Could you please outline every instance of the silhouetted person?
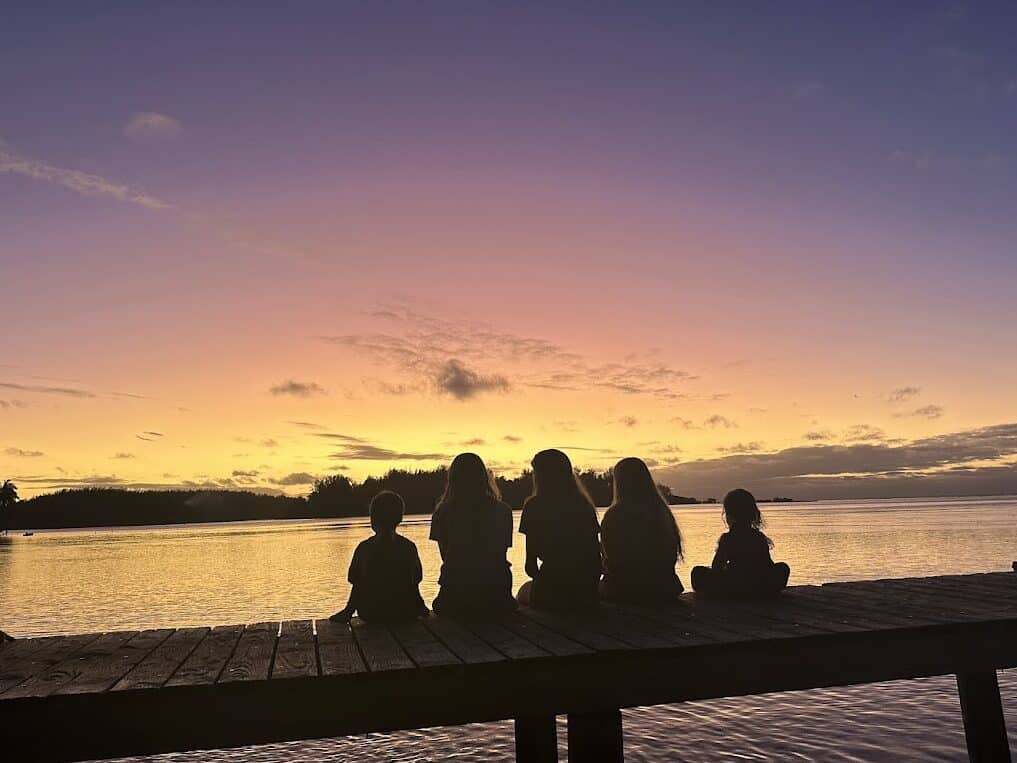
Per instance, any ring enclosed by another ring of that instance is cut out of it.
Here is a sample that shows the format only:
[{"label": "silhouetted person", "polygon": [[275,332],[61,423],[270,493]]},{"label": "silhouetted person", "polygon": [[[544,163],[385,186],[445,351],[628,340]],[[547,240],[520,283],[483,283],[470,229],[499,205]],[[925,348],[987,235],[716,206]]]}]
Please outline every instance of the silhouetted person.
[{"label": "silhouetted person", "polygon": [[662,497],[645,463],[637,458],[624,458],[613,469],[614,499],[603,518],[601,530],[605,575],[600,587],[603,598],[644,603],[657,603],[673,600],[684,590],[674,568],[682,554],[682,539],[677,523],[669,507]]},{"label": "silhouetted person", "polygon": [[787,585],[791,569],[785,562],[773,563],[770,552],[773,542],[759,529],[765,524],[754,497],[748,490],[734,489],[726,495],[723,503],[724,517],[729,530],[720,536],[712,567],[696,566],[692,572],[692,585],[697,594],[725,598],[748,598],[776,594]]},{"label": "silhouetted person", "polygon": [[518,532],[526,535],[526,572],[533,579],[523,584],[518,593],[519,602],[538,608],[563,610],[589,608],[596,605],[602,565],[598,538],[599,526],[594,507],[585,489],[579,481],[567,455],[559,450],[551,449],[538,452],[532,460],[533,478],[533,493],[524,503]]},{"label": "silhouetted person", "polygon": [[448,470],[446,488],[432,516],[430,538],[438,543],[443,563],[439,580],[440,590],[432,605],[437,614],[467,617],[483,617],[513,610],[517,606],[511,592],[511,570],[505,554],[512,543],[513,519],[510,507],[501,501],[495,481],[478,455],[464,452],[454,458]]},{"label": "silhouetted person", "polygon": [[416,545],[411,541],[395,532],[404,517],[404,501],[400,495],[391,491],[382,491],[373,498],[370,505],[371,526],[375,534],[357,546],[350,565],[348,579],[352,587],[348,603],[344,609],[329,618],[337,622],[348,622],[356,612],[367,622],[395,622],[411,620],[429,613],[418,589],[422,576],[422,568]]}]

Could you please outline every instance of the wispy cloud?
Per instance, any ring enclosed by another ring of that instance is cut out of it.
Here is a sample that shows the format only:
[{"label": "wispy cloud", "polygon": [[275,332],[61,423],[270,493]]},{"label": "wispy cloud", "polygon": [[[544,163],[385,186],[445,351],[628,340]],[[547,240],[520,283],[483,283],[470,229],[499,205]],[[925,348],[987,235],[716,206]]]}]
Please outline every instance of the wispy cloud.
[{"label": "wispy cloud", "polygon": [[345,434],[328,432],[315,434],[318,437],[333,441],[338,449],[329,455],[330,459],[343,460],[398,461],[402,460],[419,461],[433,461],[446,460],[450,457],[447,453],[402,451],[378,445],[363,438]]},{"label": "wispy cloud", "polygon": [[920,388],[916,386],[904,386],[892,390],[888,397],[888,401],[892,404],[897,404],[909,401],[920,394]]},{"label": "wispy cloud", "polygon": [[135,112],[124,127],[123,133],[130,139],[139,141],[150,140],[170,140],[179,136],[182,131],[182,126],[178,120],[171,116],[156,112]]},{"label": "wispy cloud", "polygon": [[20,458],[37,458],[45,455],[42,451],[32,450],[28,450],[16,447],[8,447],[4,449],[4,454],[11,457]]},{"label": "wispy cloud", "polygon": [[669,418],[670,423],[675,424],[686,430],[691,430],[700,428],[694,421],[680,416]]},{"label": "wispy cloud", "polygon": [[0,382],[0,388],[9,389],[26,392],[33,393],[56,395],[79,398],[96,398],[95,394],[89,391],[75,388],[62,387],[38,385],[30,385],[7,382]]},{"label": "wispy cloud", "polygon": [[128,452],[118,452],[109,458],[116,460],[126,460],[135,458],[135,454]]},{"label": "wispy cloud", "polygon": [[763,448],[763,444],[759,441],[752,441],[748,442],[741,442],[726,446],[717,447],[718,452],[727,454],[750,453],[759,451]]},{"label": "wispy cloud", "polygon": [[723,429],[737,428],[737,424],[734,420],[719,414],[714,414],[704,420],[704,426],[711,428],[725,428]]},{"label": "wispy cloud", "polygon": [[[404,379],[387,383],[393,393],[415,391],[427,385],[442,393],[455,394],[455,382],[463,378],[462,370],[476,375],[483,383],[483,391],[503,391],[517,387],[529,387],[568,392],[606,389],[625,394],[640,394],[675,400],[686,395],[676,387],[696,377],[652,357],[640,360],[634,356],[619,363],[594,364],[579,354],[550,341],[499,331],[483,323],[444,320],[401,308],[374,312],[373,317],[394,324],[394,331],[388,332],[318,336],[319,340],[345,349],[410,377],[409,383]],[[528,369],[509,377],[502,369]],[[469,395],[475,388],[467,383],[462,388]]]},{"label": "wispy cloud", "polygon": [[449,454],[437,452],[423,452],[401,451],[365,443],[344,445],[341,449],[331,454],[330,458],[338,460],[396,461],[443,461],[449,459]]},{"label": "wispy cloud", "polygon": [[322,395],[326,394],[326,390],[320,385],[314,382],[303,382],[292,380],[287,381],[277,384],[269,388],[269,393],[275,396],[279,396],[310,397],[316,395]]},{"label": "wispy cloud", "polygon": [[324,426],[313,422],[299,421],[288,421],[289,424],[310,430],[322,430],[326,428]]},{"label": "wispy cloud", "polygon": [[275,478],[268,480],[273,484],[281,486],[294,486],[315,484],[317,478],[313,475],[306,472],[294,472],[280,478]]},{"label": "wispy cloud", "polygon": [[867,424],[857,424],[849,427],[843,437],[845,440],[854,442],[865,441],[879,441],[887,439],[885,431],[881,428]]},{"label": "wispy cloud", "polygon": [[172,205],[165,201],[150,194],[101,176],[59,167],[15,153],[0,145],[0,172],[17,175],[57,185],[86,196],[103,196],[153,209],[173,209]]},{"label": "wispy cloud", "polygon": [[945,410],[942,406],[936,405],[926,405],[907,412],[903,412],[894,414],[895,418],[915,417],[917,418],[936,419],[940,418],[944,415]]}]

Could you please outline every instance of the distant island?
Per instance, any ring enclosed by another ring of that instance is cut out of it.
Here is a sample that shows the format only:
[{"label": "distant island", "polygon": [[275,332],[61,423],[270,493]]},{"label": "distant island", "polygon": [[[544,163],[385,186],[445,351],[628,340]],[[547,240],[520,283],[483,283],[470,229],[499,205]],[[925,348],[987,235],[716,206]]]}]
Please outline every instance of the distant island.
[{"label": "distant island", "polygon": [[[239,521],[367,517],[370,498],[383,489],[398,491],[406,501],[408,514],[430,514],[444,487],[446,471],[443,467],[427,471],[391,470],[381,477],[369,477],[359,483],[343,475],[331,475],[318,480],[306,498],[232,490],[133,490],[117,488],[95,488],[67,489],[21,501],[6,502],[0,509],[0,529],[18,530],[203,523]],[[498,477],[497,482],[505,501],[514,508],[519,509],[532,490],[532,476],[526,471],[515,478]],[[578,474],[597,506],[609,505],[612,498],[611,473],[588,470]],[[659,485],[662,494],[671,505],[713,504],[719,502],[714,498],[703,500],[674,494],[667,485]],[[786,502],[792,499],[777,497],[772,502]]]}]

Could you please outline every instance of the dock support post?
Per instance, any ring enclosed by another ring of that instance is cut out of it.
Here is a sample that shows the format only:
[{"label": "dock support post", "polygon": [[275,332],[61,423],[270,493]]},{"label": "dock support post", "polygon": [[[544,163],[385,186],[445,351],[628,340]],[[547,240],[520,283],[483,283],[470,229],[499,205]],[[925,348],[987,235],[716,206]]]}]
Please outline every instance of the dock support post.
[{"label": "dock support post", "polygon": [[515,732],[516,759],[517,763],[557,763],[558,759],[556,721],[554,715],[541,715],[517,717],[514,722]]},{"label": "dock support post", "polygon": [[568,718],[568,746],[570,763],[624,763],[622,720],[620,710],[615,710],[584,713],[569,713]]},{"label": "dock support post", "polygon": [[972,763],[1008,763],[1011,759],[1005,722],[995,669],[990,669],[957,674],[957,682],[962,712],[969,759]]}]

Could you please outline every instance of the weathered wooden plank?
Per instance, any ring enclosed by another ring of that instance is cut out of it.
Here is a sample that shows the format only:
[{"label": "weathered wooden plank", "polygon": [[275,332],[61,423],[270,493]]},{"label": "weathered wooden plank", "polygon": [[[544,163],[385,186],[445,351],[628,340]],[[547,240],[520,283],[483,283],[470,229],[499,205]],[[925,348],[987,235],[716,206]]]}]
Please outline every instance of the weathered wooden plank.
[{"label": "weathered wooden plank", "polygon": [[812,591],[802,590],[788,596],[789,602],[796,612],[802,613],[806,616],[813,616],[821,622],[828,622],[842,632],[858,632],[876,629],[886,629],[887,625],[885,622],[870,620],[864,613],[860,613],[857,609],[841,607],[820,601],[821,597],[814,596]]},{"label": "weathered wooden plank", "polygon": [[215,626],[210,633],[201,641],[166,683],[167,686],[193,686],[214,684],[217,680],[228,662],[244,630],[243,625]]},{"label": "weathered wooden plank", "polygon": [[747,635],[759,640],[816,635],[831,632],[826,628],[788,618],[783,618],[776,614],[775,600],[755,601],[724,601],[711,599],[695,601],[694,611],[701,619],[727,628],[735,633]]},{"label": "weathered wooden plank", "polygon": [[42,673],[35,676],[5,692],[2,699],[49,696],[80,675],[92,671],[107,660],[122,646],[135,636],[136,632],[114,632],[101,635],[86,646]]},{"label": "weathered wooden plank", "polygon": [[666,648],[685,647],[706,644],[727,643],[752,640],[750,635],[717,624],[715,620],[702,616],[694,607],[677,605],[658,608],[629,604],[617,604],[613,606],[615,616],[624,621],[629,628],[638,627],[646,630],[651,638],[658,642],[662,642],[662,646],[642,645],[642,648]]},{"label": "weathered wooden plank", "polygon": [[217,682],[222,683],[267,680],[271,672],[279,628],[279,622],[261,622],[246,626]]},{"label": "weathered wooden plank", "polygon": [[519,635],[553,655],[559,657],[566,657],[593,653],[592,649],[540,624],[535,621],[516,614],[516,615],[506,618],[502,624],[511,631]]},{"label": "weathered wooden plank", "polygon": [[894,613],[888,606],[875,603],[868,599],[864,600],[864,604],[860,605],[855,597],[829,590],[824,587],[816,589],[804,590],[796,594],[797,605],[825,612],[840,619],[846,619],[853,624],[860,626],[864,630],[876,631],[912,627],[928,621],[916,621],[913,615],[908,617]]},{"label": "weathered wooden plank", "polygon": [[872,629],[889,629],[903,627],[918,627],[949,622],[951,618],[936,614],[925,608],[917,608],[909,604],[906,599],[898,594],[885,597],[877,597],[871,592],[840,586],[830,589],[825,584],[815,598],[816,603],[854,611],[870,619]]},{"label": "weathered wooden plank", "polygon": [[352,626],[352,631],[366,663],[371,672],[377,672],[401,670],[411,670],[416,667],[413,661],[402,648],[387,626],[380,624],[371,624],[355,619]]},{"label": "weathered wooden plank", "polygon": [[917,580],[887,582],[886,587],[890,590],[910,597],[912,603],[939,609],[947,608],[952,612],[981,619],[989,619],[992,615],[1005,616],[1013,611],[1013,604],[999,596],[983,595],[977,585],[966,585],[959,588]]},{"label": "weathered wooden plank", "polygon": [[128,640],[105,659],[92,661],[84,665],[77,676],[54,692],[57,695],[94,693],[106,691],[168,638],[173,633],[172,629],[159,629],[142,631]]},{"label": "weathered wooden plank", "polygon": [[170,636],[113,686],[111,691],[120,691],[136,689],[149,689],[161,687],[183,663],[190,654],[211,630],[206,628],[184,628],[174,631]]},{"label": "weathered wooden plank", "polygon": [[497,662],[506,660],[505,656],[489,645],[471,631],[449,618],[437,617],[429,617],[422,621],[427,628],[455,654],[465,664],[479,664]]},{"label": "weathered wooden plank", "polygon": [[[962,581],[951,578],[933,578],[924,583],[924,587],[933,590],[945,590],[952,594],[959,593],[966,597],[973,598],[992,603],[1002,603],[1012,606],[1017,604],[1017,582],[1006,585],[980,579],[972,575],[970,580]],[[1017,579],[1017,574],[1009,577]]]},{"label": "weathered wooden plank", "polygon": [[271,675],[273,679],[282,679],[317,676],[318,672],[316,648],[312,620],[284,621],[282,625]]},{"label": "weathered wooden plank", "polygon": [[352,675],[366,672],[367,668],[348,624],[334,623],[328,620],[317,620],[315,624],[317,633],[316,637],[322,676]]},{"label": "weathered wooden plank", "polygon": [[509,630],[501,624],[492,622],[470,622],[465,624],[473,633],[510,660],[520,660],[547,657],[551,654],[514,632]]},{"label": "weathered wooden plank", "polygon": [[727,644],[751,639],[748,635],[719,624],[714,620],[700,615],[693,607],[672,607],[658,611],[647,609],[641,610],[637,608],[630,609],[627,605],[621,608],[629,617],[638,616],[644,621],[653,624],[658,634],[667,638],[667,642],[677,647],[684,647],[708,644]]},{"label": "weathered wooden plank", "polygon": [[81,634],[83,635],[19,639],[9,643],[0,655],[0,695],[33,677],[43,673],[74,654],[98,638],[98,634]]},{"label": "weathered wooden plank", "polygon": [[520,614],[557,632],[576,642],[584,645],[595,651],[623,651],[635,649],[632,645],[611,636],[597,628],[598,619],[590,613],[572,613],[566,614],[526,607],[520,610]]},{"label": "weathered wooden plank", "polygon": [[420,668],[456,665],[463,665],[462,661],[420,621],[392,624],[391,629],[392,633],[406,652],[416,664]]},{"label": "weathered wooden plank", "polygon": [[805,612],[793,610],[781,597],[756,600],[732,602],[732,607],[723,607],[720,602],[707,604],[705,608],[707,614],[720,623],[735,628],[740,632],[747,627],[772,637],[778,635],[797,637],[840,632],[842,629],[833,624],[817,621],[816,617],[810,617]]},{"label": "weathered wooden plank", "polygon": [[673,644],[674,640],[662,633],[660,625],[631,614],[627,605],[624,609],[619,605],[606,603],[602,603],[588,623],[589,626],[616,639],[639,649],[654,649],[667,648]]}]

